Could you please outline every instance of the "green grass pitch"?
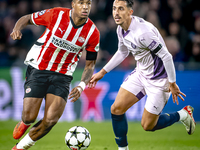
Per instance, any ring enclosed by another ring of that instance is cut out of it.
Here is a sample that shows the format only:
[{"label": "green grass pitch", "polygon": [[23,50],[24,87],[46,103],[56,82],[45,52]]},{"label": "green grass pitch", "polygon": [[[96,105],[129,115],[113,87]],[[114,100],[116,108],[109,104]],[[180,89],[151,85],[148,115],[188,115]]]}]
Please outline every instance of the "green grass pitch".
[{"label": "green grass pitch", "polygon": [[[153,132],[148,132],[143,130],[139,122],[129,122],[128,140],[129,144],[129,150],[200,150],[200,123],[198,122],[196,126],[196,132],[192,135],[187,135],[185,128],[181,123],[177,123],[165,129]],[[69,128],[76,125],[80,125],[86,127],[89,131],[92,138],[90,146],[87,150],[117,150],[117,146],[114,139],[114,134],[112,130],[112,126],[111,121],[99,122],[94,122],[90,121],[90,122],[75,121],[73,122],[60,122],[51,130],[49,134],[48,134],[37,142],[34,146],[29,149],[32,150],[69,150],[65,144],[64,139],[66,133]],[[11,150],[14,145],[19,141],[12,138],[12,132],[17,122],[13,121],[0,121],[0,150]]]}]

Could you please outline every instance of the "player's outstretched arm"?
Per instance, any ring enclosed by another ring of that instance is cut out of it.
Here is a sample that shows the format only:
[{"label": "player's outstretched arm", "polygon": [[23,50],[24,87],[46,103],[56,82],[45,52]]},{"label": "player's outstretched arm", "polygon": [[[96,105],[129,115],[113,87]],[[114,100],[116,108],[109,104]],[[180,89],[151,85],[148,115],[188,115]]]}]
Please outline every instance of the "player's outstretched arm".
[{"label": "player's outstretched arm", "polygon": [[72,90],[69,95],[69,99],[74,98],[70,101],[72,102],[75,102],[80,96],[82,92],[85,88],[86,86],[89,82],[91,78],[94,71],[96,60],[86,60],[86,64],[83,72],[82,75],[80,84],[74,88]]},{"label": "player's outstretched arm", "polygon": [[182,96],[186,97],[186,95],[180,91],[180,90],[177,84],[175,83],[177,82],[172,82],[174,83],[170,83],[170,85],[169,90],[170,90],[172,94],[172,97],[174,104],[176,101],[177,105],[179,104],[178,97],[183,101],[184,101],[184,98]]},{"label": "player's outstretched arm", "polygon": [[99,80],[102,79],[107,72],[103,69],[102,68],[99,72],[93,75],[89,83],[88,84],[89,89],[90,88],[94,88]]},{"label": "player's outstretched arm", "polygon": [[23,37],[22,36],[21,30],[27,26],[27,25],[32,24],[33,24],[31,20],[31,14],[27,15],[26,15],[20,18],[16,23],[11,34],[10,35],[13,40],[19,40]]},{"label": "player's outstretched arm", "polygon": [[116,52],[106,65],[97,73],[93,75],[88,85],[89,88],[94,88],[99,80],[104,77],[105,74],[110,71],[117,66],[128,56],[129,52],[127,49],[123,49],[125,50],[117,50]]}]

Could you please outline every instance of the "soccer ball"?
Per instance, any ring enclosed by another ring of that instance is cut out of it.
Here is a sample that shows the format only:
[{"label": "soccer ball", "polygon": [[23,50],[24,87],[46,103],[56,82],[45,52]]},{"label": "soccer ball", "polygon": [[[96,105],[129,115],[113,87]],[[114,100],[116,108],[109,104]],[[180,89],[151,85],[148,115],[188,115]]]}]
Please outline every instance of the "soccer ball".
[{"label": "soccer ball", "polygon": [[91,140],[91,136],[89,132],[85,127],[79,126],[75,126],[71,128],[67,131],[65,138],[65,141],[66,145],[70,148],[68,149],[75,150],[84,150],[88,148],[90,144]]}]

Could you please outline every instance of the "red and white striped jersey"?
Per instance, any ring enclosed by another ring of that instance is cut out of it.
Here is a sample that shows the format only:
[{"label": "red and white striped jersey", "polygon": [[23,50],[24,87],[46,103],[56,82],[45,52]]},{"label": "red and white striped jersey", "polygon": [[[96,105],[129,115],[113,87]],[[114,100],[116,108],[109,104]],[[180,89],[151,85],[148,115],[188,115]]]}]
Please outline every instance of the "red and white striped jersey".
[{"label": "red and white striped jersey", "polygon": [[38,12],[32,14],[31,19],[32,17],[32,22],[36,25],[42,25],[47,28],[43,34],[32,47],[28,53],[25,60],[25,64],[30,65],[37,69],[42,70],[48,70],[61,73],[67,75],[72,75],[82,54],[83,50],[86,50],[92,52],[99,52],[99,43],[100,35],[98,30],[94,23],[88,18],[84,25],[78,27],[74,25],[71,19],[71,9],[58,7],[57,8],[49,9]]}]

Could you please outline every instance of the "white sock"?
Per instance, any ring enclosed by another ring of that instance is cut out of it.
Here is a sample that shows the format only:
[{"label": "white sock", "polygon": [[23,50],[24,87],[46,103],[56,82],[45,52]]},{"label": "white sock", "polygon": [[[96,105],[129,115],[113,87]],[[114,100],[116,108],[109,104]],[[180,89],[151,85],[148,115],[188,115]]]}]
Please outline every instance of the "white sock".
[{"label": "white sock", "polygon": [[128,146],[124,146],[126,147],[118,147],[118,150],[129,150]]},{"label": "white sock", "polygon": [[27,133],[25,137],[22,139],[20,141],[17,145],[17,147],[16,145],[17,149],[27,149],[34,145],[36,141],[33,141],[30,137],[28,133]]},{"label": "white sock", "polygon": [[27,124],[22,121],[26,126],[32,125],[30,124],[32,123]]},{"label": "white sock", "polygon": [[187,114],[185,110],[181,109],[182,110],[176,111],[178,112],[180,117],[180,121],[184,121],[187,117]]}]

